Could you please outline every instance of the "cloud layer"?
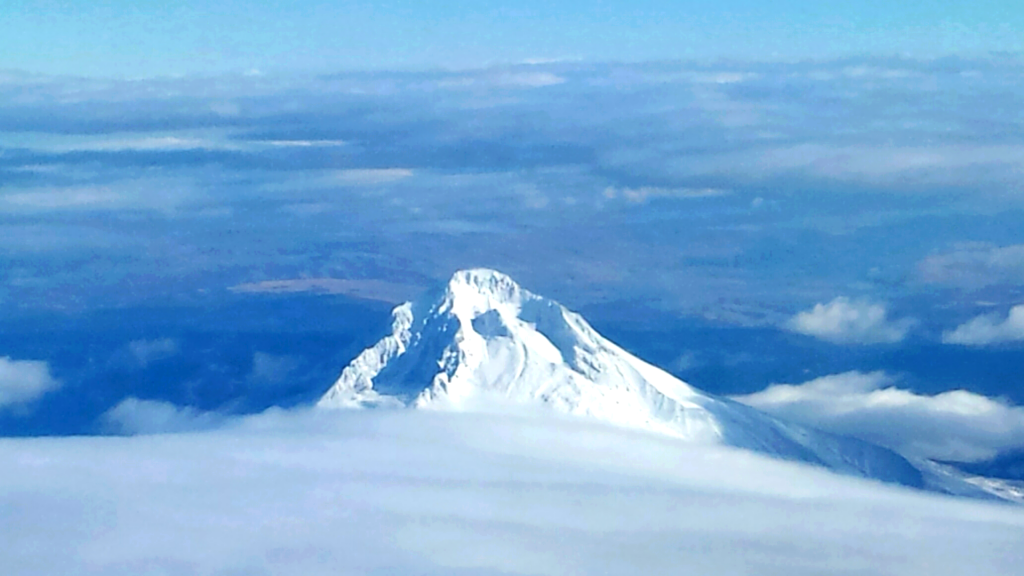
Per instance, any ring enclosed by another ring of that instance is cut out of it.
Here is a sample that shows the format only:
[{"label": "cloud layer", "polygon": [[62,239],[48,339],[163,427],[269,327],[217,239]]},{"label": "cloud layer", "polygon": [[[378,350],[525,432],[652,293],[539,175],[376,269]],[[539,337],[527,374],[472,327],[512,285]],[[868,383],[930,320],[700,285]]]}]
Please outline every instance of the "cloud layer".
[{"label": "cloud layer", "polygon": [[815,305],[811,310],[798,313],[787,323],[787,327],[792,331],[836,343],[874,344],[881,343],[894,343],[903,340],[915,322],[911,319],[889,320],[885,305],[862,300],[851,300],[845,297],[838,297],[828,303]]},{"label": "cloud layer", "polygon": [[305,292],[328,294],[347,294],[355,297],[392,303],[400,303],[408,300],[420,292],[420,288],[393,283],[373,280],[354,280],[331,278],[299,278],[295,279],[271,280],[242,284],[228,288],[233,292],[244,293],[283,294]]},{"label": "cloud layer", "polygon": [[[616,63],[548,62],[473,70],[351,73],[318,76],[270,74],[125,81],[12,75],[0,87],[0,279],[0,299],[29,307],[122,305],[192,294],[224,294],[224,289],[350,291],[334,279],[426,286],[460,268],[484,265],[509,271],[543,293],[572,282],[573,306],[619,297],[720,320],[777,325],[800,303],[822,302],[853,287],[877,301],[895,301],[907,291],[934,291],[934,287],[905,283],[917,263],[973,240],[991,247],[1014,247],[1022,205],[1016,192],[1024,164],[1012,88],[1022,81],[1020,60],[1006,57],[934,60],[871,58],[792,63]],[[991,255],[999,277],[1015,279],[1012,250]],[[958,257],[924,266],[926,279],[950,278]],[[900,327],[866,336],[891,341]],[[317,278],[324,283],[272,283]]]},{"label": "cloud layer", "polygon": [[919,263],[918,271],[923,281],[964,288],[978,288],[998,283],[1020,284],[1024,283],[1024,244],[1019,244],[1004,246],[993,246],[982,243],[966,243],[951,251],[930,255]]},{"label": "cloud layer", "polygon": [[9,357],[0,357],[0,410],[8,407],[26,404],[34,401],[49,392],[56,390],[61,386],[61,382],[51,375],[48,363],[43,361],[21,360],[15,360]]},{"label": "cloud layer", "polygon": [[1024,409],[964,390],[955,390],[931,396],[919,394],[897,387],[898,380],[883,372],[848,372],[818,378],[801,384],[775,384],[760,392],[733,398],[769,413],[839,434],[849,435],[889,447],[909,456],[956,461],[969,461],[990,458],[1000,451],[1024,446]]},{"label": "cloud layer", "polygon": [[728,449],[691,446],[671,439],[582,423],[489,416],[373,411],[326,414],[271,414],[221,430],[187,435],[9,440],[0,443],[0,457],[8,473],[0,475],[0,540],[0,571],[9,576],[48,574],[305,574],[532,575],[536,576],[670,574],[682,567],[711,576],[754,573],[769,576],[849,573],[925,573],[942,576],[1011,574],[1019,567],[1018,545],[1024,538],[1024,513],[1018,508],[924,494],[828,474],[824,471]]}]

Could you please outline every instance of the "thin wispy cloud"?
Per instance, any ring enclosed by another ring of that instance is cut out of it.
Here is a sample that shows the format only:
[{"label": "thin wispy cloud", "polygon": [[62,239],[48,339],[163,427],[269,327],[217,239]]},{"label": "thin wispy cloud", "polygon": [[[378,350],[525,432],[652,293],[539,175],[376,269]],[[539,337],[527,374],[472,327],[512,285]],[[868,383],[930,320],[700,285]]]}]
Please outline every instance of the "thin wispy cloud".
[{"label": "thin wispy cloud", "polygon": [[121,206],[125,204],[125,198],[120,194],[108,188],[102,187],[94,188],[75,188],[47,189],[3,195],[0,199],[10,209],[39,210],[73,209],[80,208],[91,209],[101,209]]},{"label": "thin wispy cloud", "polygon": [[247,294],[277,294],[298,293],[343,294],[368,299],[394,303],[399,303],[407,300],[422,290],[417,287],[375,280],[340,279],[334,278],[299,278],[295,279],[269,280],[235,285],[228,289],[233,292]]},{"label": "thin wispy cloud", "polygon": [[5,213],[33,215],[67,212],[97,212],[120,213],[142,211],[162,213],[172,217],[181,210],[202,201],[204,194],[197,183],[189,176],[150,175],[139,177],[125,175],[100,183],[72,183],[62,186],[47,185],[41,186],[25,186],[6,193],[0,191],[0,207]]},{"label": "thin wispy cloud", "polygon": [[255,144],[276,147],[297,147],[301,148],[322,147],[332,147],[345,146],[346,142],[339,140],[269,140],[265,141],[255,141],[251,143]]},{"label": "thin wispy cloud", "polygon": [[413,176],[414,174],[413,170],[402,168],[378,168],[374,169],[351,169],[334,172],[332,176],[338,183],[357,186],[383,184],[400,181]]},{"label": "thin wispy cloud", "polygon": [[603,193],[605,198],[612,200],[619,198],[635,203],[643,203],[653,199],[676,199],[709,198],[729,195],[730,191],[712,188],[666,188],[645,186],[636,188],[627,188],[606,187]]},{"label": "thin wispy cloud", "polygon": [[999,283],[1024,284],[1024,244],[999,246],[983,243],[965,243],[950,251],[929,255],[918,264],[918,273],[924,282],[966,288],[979,288]]},{"label": "thin wispy cloud", "polygon": [[171,338],[161,338],[149,340],[144,339],[131,341],[128,345],[128,350],[140,367],[145,368],[151,363],[170,358],[178,354],[180,350],[178,342]]},{"label": "thin wispy cloud", "polygon": [[799,171],[812,175],[836,180],[890,185],[900,183],[914,184],[911,190],[915,193],[930,193],[922,187],[929,184],[946,186],[967,184],[970,177],[990,180],[995,174],[1007,179],[1003,185],[1009,185],[1014,175],[1024,171],[1024,146],[1008,145],[940,145],[928,147],[912,146],[880,146],[876,145],[842,146],[806,144],[794,147],[769,149],[758,159],[754,168],[769,173],[780,173]]},{"label": "thin wispy cloud", "polygon": [[249,377],[250,381],[262,386],[272,386],[287,385],[289,376],[298,368],[298,359],[285,355],[277,355],[258,351],[253,356],[252,367]]},{"label": "thin wispy cloud", "polygon": [[441,79],[437,82],[438,86],[449,89],[488,88],[515,88],[519,89],[540,88],[548,86],[554,86],[563,83],[567,80],[553,73],[544,71],[514,70],[506,70],[483,74],[471,74]]}]

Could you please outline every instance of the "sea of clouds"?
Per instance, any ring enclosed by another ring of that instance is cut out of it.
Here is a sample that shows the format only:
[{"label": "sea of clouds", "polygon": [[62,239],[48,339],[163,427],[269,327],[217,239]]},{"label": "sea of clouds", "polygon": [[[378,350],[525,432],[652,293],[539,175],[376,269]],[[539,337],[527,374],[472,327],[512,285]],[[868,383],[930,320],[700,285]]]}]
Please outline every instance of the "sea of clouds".
[{"label": "sea of clouds", "polygon": [[833,475],[825,471],[726,448],[692,446],[672,439],[584,422],[535,417],[407,412],[307,412],[269,412],[212,431],[167,435],[0,440],[0,456],[9,471],[0,478],[0,571],[8,575],[51,574],[413,574],[534,575],[698,573],[712,575],[911,574],[1011,574],[1024,560],[1019,544],[1024,537],[1024,511],[1018,507],[944,497]]}]

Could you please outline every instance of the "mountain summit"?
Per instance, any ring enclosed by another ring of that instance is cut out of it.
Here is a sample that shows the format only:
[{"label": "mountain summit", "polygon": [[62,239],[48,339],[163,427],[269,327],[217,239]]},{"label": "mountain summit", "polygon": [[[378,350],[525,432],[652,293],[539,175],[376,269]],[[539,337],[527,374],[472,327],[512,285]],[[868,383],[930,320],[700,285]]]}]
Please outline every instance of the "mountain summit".
[{"label": "mountain summit", "polygon": [[921,487],[922,474],[901,456],[884,448],[781,421],[749,407],[699,391],[670,374],[635,357],[597,333],[580,315],[520,287],[509,277],[493,270],[475,269],[457,272],[443,289],[414,304],[409,302],[394,309],[391,333],[353,360],[318,404],[330,408],[383,406],[472,410],[508,404],[541,406],[557,412],[587,417],[622,426],[650,430],[694,442],[720,444],[743,448],[785,459],[813,463],[839,472]]}]

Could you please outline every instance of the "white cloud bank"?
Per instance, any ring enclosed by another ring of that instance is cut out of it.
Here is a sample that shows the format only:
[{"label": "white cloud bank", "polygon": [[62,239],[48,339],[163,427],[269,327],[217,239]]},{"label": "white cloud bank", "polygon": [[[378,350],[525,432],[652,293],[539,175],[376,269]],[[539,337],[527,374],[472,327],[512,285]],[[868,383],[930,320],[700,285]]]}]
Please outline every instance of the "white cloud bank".
[{"label": "white cloud bank", "polygon": [[862,300],[851,300],[845,297],[838,297],[826,304],[818,303],[810,310],[798,313],[787,323],[787,327],[792,331],[836,343],[854,343],[861,344],[894,343],[903,340],[915,322],[911,319],[889,320],[885,305]]},{"label": "white cloud bank", "polygon": [[54,378],[51,373],[47,361],[15,360],[9,357],[0,357],[0,409],[10,406],[23,405],[36,400],[48,392],[55,390],[61,386],[61,382]]},{"label": "white cloud bank", "polygon": [[957,390],[929,396],[897,388],[895,378],[883,372],[862,373],[857,371],[821,377],[799,385],[775,384],[763,391],[734,399],[774,415],[840,434],[852,436],[890,447],[908,456],[967,461],[988,458],[1005,449],[1024,446],[1024,409],[964,390]]},{"label": "white cloud bank", "polygon": [[141,399],[130,397],[125,399],[101,416],[101,423],[107,431],[118,434],[134,435],[184,432],[211,429],[223,423],[223,417],[215,413],[200,411],[191,407],[181,407],[168,402]]},{"label": "white cloud bank", "polygon": [[693,446],[668,438],[579,423],[473,415],[372,411],[268,416],[228,429],[197,434],[119,438],[56,438],[0,441],[0,458],[8,472],[0,476],[0,572],[7,576],[47,574],[114,575],[157,574],[339,575],[384,574],[507,576],[629,575],[690,573],[708,575],[928,574],[933,576],[1013,574],[1020,566],[1019,544],[1024,540],[1024,509],[925,494],[845,477],[736,450]]},{"label": "white cloud bank", "polygon": [[977,346],[1020,341],[1024,341],[1024,304],[1012,307],[1005,319],[993,314],[979,316],[959,326],[955,330],[944,332],[942,339],[944,343]]}]

